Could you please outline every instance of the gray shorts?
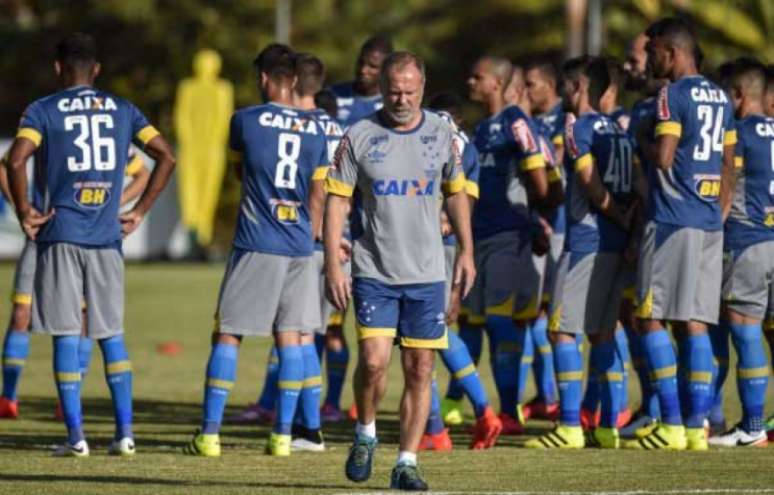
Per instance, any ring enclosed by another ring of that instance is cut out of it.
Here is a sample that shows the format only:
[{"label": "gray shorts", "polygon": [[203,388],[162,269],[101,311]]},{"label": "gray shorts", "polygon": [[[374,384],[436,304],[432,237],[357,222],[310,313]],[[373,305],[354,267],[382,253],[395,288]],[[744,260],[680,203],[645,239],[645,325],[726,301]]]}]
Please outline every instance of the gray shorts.
[{"label": "gray shorts", "polygon": [[[324,267],[324,253],[321,251],[314,251],[315,268],[319,276],[319,293],[321,313],[321,325],[315,329],[315,333],[322,335],[326,333],[328,326],[339,326],[343,325],[343,313],[335,308],[331,302],[327,299],[326,294]],[[343,265],[344,271],[348,276],[351,272],[351,264],[348,262]]]},{"label": "gray shorts", "polygon": [[545,257],[535,258],[532,254],[532,243],[530,234],[516,231],[500,232],[475,244],[475,260],[477,274],[474,286],[465,301],[466,310],[469,315],[478,316],[488,315],[501,316],[509,316],[519,320],[534,318],[538,315],[545,263]]},{"label": "gray shorts", "polygon": [[17,304],[30,305],[32,302],[32,297],[34,289],[34,283],[37,261],[37,246],[35,242],[27,239],[17,262],[14,280],[14,291],[12,295],[12,303]]},{"label": "gray shorts", "polygon": [[120,250],[113,248],[88,248],[66,243],[38,245],[37,268],[35,272],[32,320],[32,330],[57,336],[81,334],[83,303],[86,303],[87,337],[94,339],[104,339],[123,333],[124,299],[124,264]]},{"label": "gray shorts", "polygon": [[229,257],[220,291],[216,316],[216,329],[222,333],[246,336],[271,336],[273,332],[294,331],[311,333],[321,326],[321,319],[318,270],[313,256],[292,257],[233,249]]},{"label": "gray shorts", "polygon": [[705,231],[698,229],[649,222],[646,226],[640,249],[637,280],[637,307],[636,314],[637,318],[673,321],[697,321],[714,324],[718,321],[721,297],[723,242],[722,231]]},{"label": "gray shorts", "polygon": [[560,260],[550,309],[549,330],[577,334],[592,334],[612,332],[616,326],[625,278],[625,269],[621,254],[604,252],[594,253],[580,253],[564,252]]},{"label": "gray shorts", "polygon": [[545,257],[545,263],[544,278],[542,294],[542,303],[550,303],[552,294],[554,290],[556,278],[559,266],[559,261],[563,251],[564,245],[565,235],[553,233],[550,240],[549,250]]},{"label": "gray shorts", "polygon": [[774,241],[769,241],[752,245],[739,252],[728,251],[724,253],[722,296],[723,301],[728,308],[748,317],[763,320],[766,315],[771,295],[771,285],[774,278]]}]

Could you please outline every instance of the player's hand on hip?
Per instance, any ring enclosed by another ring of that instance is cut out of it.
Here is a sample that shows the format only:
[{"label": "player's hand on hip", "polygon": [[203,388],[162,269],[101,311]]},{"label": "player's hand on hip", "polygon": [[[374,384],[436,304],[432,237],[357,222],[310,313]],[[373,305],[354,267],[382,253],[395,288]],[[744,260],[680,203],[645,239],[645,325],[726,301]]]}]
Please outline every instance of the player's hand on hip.
[{"label": "player's hand on hip", "polygon": [[340,243],[339,256],[341,264],[346,263],[351,259],[352,248],[352,244],[347,238],[342,238]]},{"label": "player's hand on hip", "polygon": [[123,236],[125,237],[129,235],[136,230],[142,221],[144,217],[144,215],[134,210],[130,211],[120,215],[120,219],[122,231]]},{"label": "player's hand on hip", "polygon": [[326,277],[326,296],[331,303],[340,311],[345,311],[348,301],[351,296],[351,280],[339,266],[334,268],[327,270]]},{"label": "player's hand on hip", "polygon": [[55,214],[55,210],[53,209],[49,210],[45,215],[36,210],[35,208],[30,207],[20,214],[20,223],[22,228],[25,233],[31,240],[35,240],[36,237],[41,227],[49,221]]},{"label": "player's hand on hip", "polygon": [[457,255],[455,262],[453,284],[462,286],[461,297],[465,298],[473,286],[474,280],[475,282],[476,272],[472,252],[466,252],[460,251]]}]

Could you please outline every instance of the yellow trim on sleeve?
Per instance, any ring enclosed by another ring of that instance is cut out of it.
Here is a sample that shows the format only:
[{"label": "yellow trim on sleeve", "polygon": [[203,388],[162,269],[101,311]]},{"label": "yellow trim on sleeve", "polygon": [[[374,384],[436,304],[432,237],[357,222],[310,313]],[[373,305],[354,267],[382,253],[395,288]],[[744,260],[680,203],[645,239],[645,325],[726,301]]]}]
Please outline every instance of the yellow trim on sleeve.
[{"label": "yellow trim on sleeve", "polygon": [[32,295],[30,294],[18,293],[14,293],[11,298],[11,302],[14,304],[27,305],[31,305],[32,301]]},{"label": "yellow trim on sleeve", "polygon": [[56,372],[56,382],[77,382],[81,381],[81,372]]},{"label": "yellow trim on sleeve", "polygon": [[479,185],[475,182],[470,180],[466,180],[465,185],[465,191],[467,195],[477,199],[480,197]]},{"label": "yellow trim on sleeve", "polygon": [[106,374],[110,375],[115,374],[131,371],[132,367],[130,360],[123,360],[121,361],[114,362],[106,365]]},{"label": "yellow trim on sleeve", "polygon": [[744,158],[740,156],[735,156],[734,159],[734,167],[737,168],[743,168],[744,166]]},{"label": "yellow trim on sleeve", "polygon": [[682,133],[682,127],[680,123],[671,121],[667,121],[656,124],[655,133],[656,136],[665,135],[672,135],[677,137],[681,137]]},{"label": "yellow trim on sleeve", "polygon": [[136,134],[136,138],[145,145],[155,137],[160,135],[159,131],[150,124],[142,129]]},{"label": "yellow trim on sleeve", "polygon": [[448,337],[447,332],[445,329],[442,337],[435,339],[428,339],[405,337],[400,337],[400,347],[411,348],[436,349],[448,349]]},{"label": "yellow trim on sleeve", "polygon": [[443,182],[442,186],[443,192],[447,195],[451,195],[456,194],[464,190],[466,185],[466,180],[464,172],[459,172],[453,179],[449,180]]},{"label": "yellow trim on sleeve", "polygon": [[557,167],[551,167],[547,169],[547,178],[549,183],[552,183],[560,181],[562,177],[560,169]]},{"label": "yellow trim on sleeve", "polygon": [[521,163],[521,171],[528,171],[537,169],[541,168],[545,168],[545,161],[542,153],[536,153],[525,158]]},{"label": "yellow trim on sleeve", "polygon": [[133,176],[141,170],[144,165],[144,161],[140,156],[136,154],[132,158],[125,168],[125,176]]},{"label": "yellow trim on sleeve", "polygon": [[311,180],[315,181],[320,180],[325,180],[330,166],[326,165],[322,165],[317,167],[316,167],[313,173]]},{"label": "yellow trim on sleeve", "polygon": [[726,146],[733,145],[737,143],[737,131],[734,129],[725,132],[723,142],[724,146]]},{"label": "yellow trim on sleeve", "polygon": [[230,390],[234,387],[234,382],[232,381],[225,380],[212,378],[208,378],[207,383],[208,387],[220,388],[226,390]]},{"label": "yellow trim on sleeve", "polygon": [[19,128],[16,135],[17,138],[25,138],[33,142],[36,147],[40,146],[42,140],[42,136],[40,132],[33,128],[27,127]]},{"label": "yellow trim on sleeve", "polygon": [[584,169],[593,164],[593,159],[591,153],[586,153],[575,160],[574,169],[576,173]]},{"label": "yellow trim on sleeve", "polygon": [[328,175],[325,180],[325,189],[327,193],[347,197],[352,197],[354,190],[354,186],[347,184]]},{"label": "yellow trim on sleeve", "polygon": [[229,148],[228,151],[228,155],[227,157],[228,161],[233,163],[236,162],[241,162],[243,158],[243,154],[240,152]]},{"label": "yellow trim on sleeve", "polygon": [[278,388],[286,390],[300,390],[303,386],[303,381],[299,380],[298,381],[294,380],[278,380]]},{"label": "yellow trim on sleeve", "polygon": [[564,137],[562,134],[558,134],[551,139],[552,143],[556,146],[563,146],[564,142]]},{"label": "yellow trim on sleeve", "polygon": [[362,340],[370,338],[380,337],[384,337],[393,338],[397,335],[397,328],[389,328],[365,327],[358,324],[356,326],[358,340]]}]

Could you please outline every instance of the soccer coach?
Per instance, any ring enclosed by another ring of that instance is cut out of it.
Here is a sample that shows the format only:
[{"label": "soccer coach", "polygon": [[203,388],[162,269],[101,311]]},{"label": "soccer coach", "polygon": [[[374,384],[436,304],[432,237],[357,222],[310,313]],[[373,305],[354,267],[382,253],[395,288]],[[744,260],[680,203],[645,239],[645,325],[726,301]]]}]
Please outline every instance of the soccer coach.
[{"label": "soccer coach", "polygon": [[[377,441],[375,419],[378,405],[384,394],[392,346],[395,339],[400,345],[405,384],[400,407],[400,452],[391,479],[391,488],[410,490],[428,489],[416,468],[416,454],[429,410],[431,373],[436,349],[447,347],[446,325],[444,319],[444,257],[440,223],[441,193],[446,199],[446,210],[459,241],[459,249],[455,263],[454,284],[461,284],[463,294],[467,294],[475,278],[469,204],[464,189],[465,178],[460,166],[460,152],[455,148],[454,129],[438,115],[421,108],[425,81],[424,62],[417,56],[407,52],[394,52],[384,61],[380,84],[384,100],[384,108],[352,126],[342,140],[326,181],[328,195],[324,220],[325,261],[328,297],[336,307],[343,309],[351,295],[354,301],[360,356],[355,374],[354,389],[358,415],[354,442],[347,459],[346,476],[353,481],[364,481],[369,478]],[[344,274],[338,259],[342,231],[350,200],[357,190],[351,228],[353,232],[352,281]]]}]

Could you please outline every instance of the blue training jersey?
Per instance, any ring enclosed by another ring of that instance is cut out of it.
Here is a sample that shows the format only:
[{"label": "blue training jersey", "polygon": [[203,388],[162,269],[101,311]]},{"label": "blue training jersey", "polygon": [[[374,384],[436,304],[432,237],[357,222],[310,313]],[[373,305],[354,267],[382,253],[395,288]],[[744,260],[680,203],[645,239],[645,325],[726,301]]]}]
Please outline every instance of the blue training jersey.
[{"label": "blue training jersey", "polygon": [[[545,129],[538,126],[538,138],[543,155],[547,170],[547,177],[549,184],[559,181],[562,183],[562,189],[566,190],[566,174],[562,172],[562,164],[557,163],[556,149],[552,142],[548,134],[544,134]],[[552,212],[547,220],[550,224],[555,235],[565,235],[566,231],[566,214],[564,205],[561,205]]]},{"label": "blue training jersey", "polygon": [[733,250],[740,250],[757,243],[774,240],[774,118],[761,115],[750,115],[738,121],[736,126],[737,134],[737,143],[735,149],[735,163],[738,173],[731,211],[725,225],[724,240],[725,246]]},{"label": "blue training jersey", "polygon": [[568,125],[565,136],[565,164],[567,175],[567,188],[566,203],[568,224],[565,250],[572,252],[623,252],[628,241],[628,234],[605,216],[597,212],[588,199],[578,180],[577,173],[591,166],[618,205],[628,206],[634,198],[632,186],[632,162],[633,152],[631,142],[626,134],[609,116],[591,111],[580,116],[572,125]]},{"label": "blue training jersey", "polygon": [[336,97],[338,112],[338,116],[337,120],[342,127],[347,128],[351,126],[360,120],[369,116],[382,108],[383,104],[383,99],[381,93],[375,95],[369,96],[358,95],[354,90],[354,83],[350,81],[332,85],[330,89]]},{"label": "blue training jersey", "polygon": [[639,159],[643,170],[648,171],[656,166],[649,162],[640,146],[638,138],[645,139],[651,146],[655,140],[655,131],[657,103],[656,97],[652,96],[636,101],[632,107],[630,118],[629,126],[626,131],[634,147],[635,154]]},{"label": "blue training jersey", "polygon": [[631,117],[628,111],[624,108],[619,106],[614,110],[607,115],[624,131],[627,131],[631,121]]},{"label": "blue training jersey", "polygon": [[723,90],[699,74],[683,78],[662,88],[657,103],[655,135],[675,135],[679,140],[672,167],[666,172],[652,167],[649,173],[650,190],[648,218],[657,222],[682,227],[690,227],[714,232],[723,228],[719,203],[721,171],[724,145],[736,144],[732,106]]},{"label": "blue training jersey", "polygon": [[[469,140],[468,136],[460,129],[458,129],[455,139],[457,145],[457,149],[461,151],[461,163],[466,182],[465,187],[465,193],[475,199],[479,199],[479,186],[478,184],[480,172],[480,167],[478,153],[475,147]],[[443,237],[444,245],[452,246],[456,245],[456,237],[453,233]]]},{"label": "blue training jersey", "polygon": [[480,169],[479,182],[480,197],[473,214],[473,233],[474,239],[480,240],[504,231],[517,230],[530,230],[531,222],[526,188],[524,186],[524,174],[532,170],[546,167],[533,121],[516,106],[510,106],[493,116],[479,122],[476,127],[473,143],[479,154]]},{"label": "blue training jersey", "polygon": [[555,147],[563,147],[564,139],[566,114],[563,110],[561,100],[549,111],[534,118],[537,127],[541,134],[547,137]]},{"label": "blue training jersey", "polygon": [[233,247],[246,250],[286,256],[310,256],[313,251],[313,238],[308,207],[308,198],[311,182],[315,173],[324,175],[329,163],[327,143],[323,126],[313,114],[272,103],[240,109],[231,118],[229,144],[235,160],[242,163],[242,195]]},{"label": "blue training jersey", "polygon": [[118,216],[125,168],[129,160],[129,147],[132,142],[142,147],[159,133],[132,103],[104,91],[87,86],[76,86],[39,99],[29,105],[22,116],[17,136],[29,139],[36,144],[33,192],[33,206],[42,213],[54,208],[56,213],[41,229],[36,239],[38,243],[65,242],[85,246],[120,246],[122,235]]},{"label": "blue training jersey", "polygon": [[[333,119],[328,113],[321,109],[315,109],[310,112],[320,123],[324,130],[327,141],[327,150],[329,163],[332,163],[337,148],[344,134],[342,129],[337,120]],[[327,173],[327,168],[325,169],[318,169],[312,180],[324,180]],[[320,252],[324,251],[324,246],[322,240],[317,240],[314,245],[315,250]],[[344,237],[350,238],[348,224],[345,228]]]}]

